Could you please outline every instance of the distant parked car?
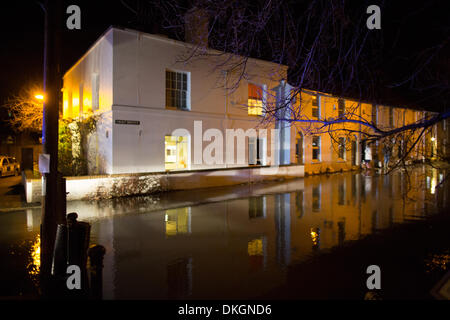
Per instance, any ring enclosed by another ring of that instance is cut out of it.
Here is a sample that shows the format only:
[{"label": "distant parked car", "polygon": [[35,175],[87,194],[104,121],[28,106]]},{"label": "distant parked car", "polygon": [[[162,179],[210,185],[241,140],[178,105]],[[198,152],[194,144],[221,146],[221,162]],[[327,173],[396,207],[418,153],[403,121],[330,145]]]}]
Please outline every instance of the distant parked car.
[{"label": "distant parked car", "polygon": [[4,156],[0,156],[0,176],[2,176],[19,175],[20,171],[20,165],[16,160],[15,158],[11,157]]}]

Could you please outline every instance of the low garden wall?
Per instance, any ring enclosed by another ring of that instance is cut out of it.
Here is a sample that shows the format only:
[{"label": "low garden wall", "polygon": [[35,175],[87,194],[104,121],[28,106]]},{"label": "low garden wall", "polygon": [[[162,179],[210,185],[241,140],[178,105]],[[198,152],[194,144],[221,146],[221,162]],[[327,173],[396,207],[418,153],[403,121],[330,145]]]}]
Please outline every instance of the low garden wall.
[{"label": "low garden wall", "polygon": [[[111,198],[135,195],[142,195],[160,192],[176,190],[185,190],[243,184],[283,179],[298,178],[304,176],[304,165],[284,165],[279,167],[252,167],[205,170],[177,171],[153,173],[107,175],[72,177],[66,177],[66,184],[67,200],[90,200]],[[28,203],[36,202],[40,202],[42,191],[42,182],[41,178],[33,177],[31,171],[23,173],[23,184],[25,188],[26,199]]]}]

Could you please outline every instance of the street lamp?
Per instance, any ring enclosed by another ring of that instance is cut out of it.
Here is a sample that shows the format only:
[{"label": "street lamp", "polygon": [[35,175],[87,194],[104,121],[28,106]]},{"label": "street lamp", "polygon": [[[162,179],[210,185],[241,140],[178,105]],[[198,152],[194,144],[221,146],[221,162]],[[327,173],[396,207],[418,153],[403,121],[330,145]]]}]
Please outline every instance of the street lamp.
[{"label": "street lamp", "polygon": [[44,101],[44,95],[42,94],[37,94],[36,93],[35,98],[40,101]]}]

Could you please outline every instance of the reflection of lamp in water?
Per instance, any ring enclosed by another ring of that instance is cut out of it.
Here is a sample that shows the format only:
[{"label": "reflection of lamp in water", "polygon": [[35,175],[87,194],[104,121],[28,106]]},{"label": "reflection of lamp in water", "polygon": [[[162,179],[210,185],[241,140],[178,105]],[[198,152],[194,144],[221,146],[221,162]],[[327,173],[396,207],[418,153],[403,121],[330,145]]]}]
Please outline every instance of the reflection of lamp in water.
[{"label": "reflection of lamp in water", "polygon": [[31,277],[33,281],[33,282],[38,283],[38,277],[39,279],[41,261],[40,258],[40,249],[41,245],[40,238],[40,234],[37,234],[35,241],[32,244],[30,250],[31,261],[27,264],[28,273]]},{"label": "reflection of lamp in water", "polygon": [[313,245],[312,248],[315,250],[319,249],[320,243],[320,228],[311,228],[310,233]]}]

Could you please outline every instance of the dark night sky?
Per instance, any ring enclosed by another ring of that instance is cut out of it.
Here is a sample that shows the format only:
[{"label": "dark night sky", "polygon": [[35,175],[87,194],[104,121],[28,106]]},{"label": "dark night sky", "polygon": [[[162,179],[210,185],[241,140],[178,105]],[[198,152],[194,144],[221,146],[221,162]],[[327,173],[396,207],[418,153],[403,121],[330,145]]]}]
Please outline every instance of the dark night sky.
[{"label": "dark night sky", "polygon": [[[26,84],[42,82],[44,13],[36,1],[26,0],[15,1],[2,1],[0,5],[2,15],[0,32],[2,41],[0,55],[0,105],[9,96],[15,93]],[[416,51],[432,46],[440,40],[450,37],[448,12],[446,5],[448,1],[386,1],[387,5],[382,11],[382,30],[385,41],[381,45],[386,46],[384,76],[386,80],[397,80],[402,73],[407,73],[411,65],[411,61],[407,59]],[[132,27],[142,30],[142,26],[136,24],[136,18],[117,0],[111,1],[97,0],[95,1],[64,1],[64,8],[71,4],[78,4],[81,9],[82,23],[81,30],[65,30],[63,34],[63,54],[62,59],[63,71],[68,69],[110,25],[116,25]],[[408,92],[408,88],[391,90],[386,98],[386,102],[402,101],[402,99],[415,99],[421,94]],[[436,64],[436,70],[450,74],[449,47],[448,42]],[[154,30],[158,19],[145,25],[146,31]],[[421,106],[426,108],[431,106],[426,101],[421,101]],[[374,4],[381,2],[373,0]]]}]

